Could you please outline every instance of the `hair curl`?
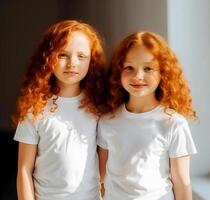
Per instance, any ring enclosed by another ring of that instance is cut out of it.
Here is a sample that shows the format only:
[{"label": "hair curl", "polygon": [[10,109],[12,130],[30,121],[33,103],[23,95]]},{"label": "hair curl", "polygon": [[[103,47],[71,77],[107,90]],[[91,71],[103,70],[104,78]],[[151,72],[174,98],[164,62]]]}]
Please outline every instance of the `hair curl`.
[{"label": "hair curl", "polygon": [[[66,46],[69,36],[74,32],[79,31],[84,33],[90,41],[91,51],[91,58],[89,70],[86,76],[81,82],[80,86],[84,93],[84,97],[81,101],[80,107],[96,115],[99,114],[99,106],[102,98],[103,82],[103,77],[105,66],[105,58],[102,46],[102,40],[97,32],[89,25],[85,23],[74,20],[65,20],[52,25],[44,35],[31,58],[25,74],[23,83],[22,83],[20,95],[17,101],[17,111],[12,117],[13,124],[16,126],[18,122],[23,121],[29,111],[33,114],[34,118],[42,112],[47,103],[48,99],[59,92],[59,88],[56,83],[56,79],[53,73],[53,71],[58,59],[58,53]],[[56,110],[56,99],[52,110]]]},{"label": "hair curl", "polygon": [[138,45],[146,47],[154,56],[154,58],[158,63],[160,68],[161,78],[160,83],[158,87],[155,92],[156,97],[165,108],[165,112],[169,108],[173,109],[184,116],[189,119],[197,119],[196,113],[192,106],[192,99],[190,95],[190,90],[188,85],[183,75],[183,71],[181,66],[176,56],[170,48],[162,37],[154,33],[150,32],[137,32],[128,36],[122,40],[114,51],[111,59],[110,66],[108,74],[109,77],[107,95],[107,107],[108,111],[114,112],[120,105],[128,101],[129,95],[127,91],[122,87],[121,80],[121,74],[124,62],[126,58],[127,53],[133,46]]}]

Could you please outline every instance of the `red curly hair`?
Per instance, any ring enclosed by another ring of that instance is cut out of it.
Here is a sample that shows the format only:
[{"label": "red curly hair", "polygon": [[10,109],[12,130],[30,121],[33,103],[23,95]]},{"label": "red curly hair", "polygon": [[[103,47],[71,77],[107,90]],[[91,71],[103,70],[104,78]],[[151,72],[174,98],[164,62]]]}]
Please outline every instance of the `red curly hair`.
[{"label": "red curly hair", "polygon": [[[54,95],[59,93],[59,88],[56,84],[56,79],[53,73],[53,70],[58,60],[58,55],[61,50],[66,46],[68,39],[72,32],[78,31],[82,32],[86,35],[90,42],[91,50],[91,59],[90,63],[89,70],[86,76],[81,82],[80,86],[84,93],[84,97],[81,101],[80,107],[85,109],[90,112],[96,115],[99,114],[99,110],[97,108],[100,103],[100,99],[102,98],[103,78],[102,78],[105,65],[105,59],[104,52],[102,46],[102,41],[98,33],[89,25],[85,23],[74,20],[66,20],[55,24],[51,26],[41,39],[41,41],[35,51],[30,60],[30,62],[26,71],[23,83],[21,87],[21,93],[18,98],[17,105],[17,111],[12,117],[13,122],[15,126],[20,122],[24,120],[25,117],[29,111],[33,114],[34,118],[42,112],[47,103],[48,99]],[[57,106],[56,103],[56,98],[54,101],[54,108],[51,110],[55,110]]]},{"label": "red curly hair", "polygon": [[122,87],[121,80],[121,74],[126,56],[129,51],[133,46],[138,45],[146,47],[154,56],[154,58],[158,63],[160,70],[161,78],[160,83],[158,87],[155,92],[156,99],[165,107],[165,113],[168,107],[172,109],[189,119],[196,119],[196,113],[192,106],[192,99],[190,95],[190,90],[188,85],[186,81],[183,76],[183,71],[181,66],[176,56],[173,52],[169,47],[164,39],[160,36],[154,33],[150,32],[137,32],[130,35],[123,39],[114,51],[111,59],[109,72],[108,75],[109,77],[107,94],[107,104],[108,110],[113,112],[122,104],[128,101],[129,95],[127,91]]}]

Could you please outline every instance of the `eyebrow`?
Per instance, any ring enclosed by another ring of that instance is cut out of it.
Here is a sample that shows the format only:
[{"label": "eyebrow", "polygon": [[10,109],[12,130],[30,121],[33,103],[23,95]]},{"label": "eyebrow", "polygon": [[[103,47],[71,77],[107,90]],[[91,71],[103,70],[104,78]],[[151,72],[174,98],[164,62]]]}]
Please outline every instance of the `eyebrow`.
[{"label": "eyebrow", "polygon": [[[150,62],[144,62],[143,65],[148,64],[152,64],[156,62],[152,61]],[[134,62],[129,61],[125,61],[124,64],[129,63],[127,64],[132,64]]]},{"label": "eyebrow", "polygon": [[88,54],[88,52],[86,51],[79,51],[76,53]]},{"label": "eyebrow", "polygon": [[143,64],[154,64],[154,62],[152,61],[150,62],[146,62]]},{"label": "eyebrow", "polygon": [[69,53],[69,52],[63,49],[62,49],[58,52],[61,53],[59,52],[65,53]]},{"label": "eyebrow", "polygon": [[[64,49],[62,50],[60,50],[60,52],[69,54],[72,53]],[[86,51],[79,51],[76,53],[88,54],[88,52]]]},{"label": "eyebrow", "polygon": [[124,65],[126,63],[133,63],[129,61],[124,61]]}]

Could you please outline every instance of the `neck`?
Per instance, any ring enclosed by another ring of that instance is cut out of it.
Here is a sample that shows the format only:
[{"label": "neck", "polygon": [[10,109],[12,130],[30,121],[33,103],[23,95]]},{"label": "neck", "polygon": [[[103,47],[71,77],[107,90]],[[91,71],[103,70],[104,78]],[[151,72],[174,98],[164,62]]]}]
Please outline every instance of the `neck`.
[{"label": "neck", "polygon": [[154,97],[156,96],[150,97],[152,96],[140,97],[130,96],[128,101],[125,106],[126,106],[127,110],[134,113],[141,113],[149,111],[153,109],[161,103]]},{"label": "neck", "polygon": [[65,97],[72,97],[77,96],[79,95],[81,91],[80,86],[79,84],[65,85],[60,83],[59,85],[58,83],[60,90],[58,94],[58,96]]}]

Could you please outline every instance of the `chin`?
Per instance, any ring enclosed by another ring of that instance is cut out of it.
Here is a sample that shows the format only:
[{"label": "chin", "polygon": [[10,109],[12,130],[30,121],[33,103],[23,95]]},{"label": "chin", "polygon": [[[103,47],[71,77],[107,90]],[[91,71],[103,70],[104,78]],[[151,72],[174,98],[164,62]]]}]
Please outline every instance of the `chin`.
[{"label": "chin", "polygon": [[138,97],[139,96],[145,96],[149,95],[149,93],[145,91],[128,91],[130,95]]},{"label": "chin", "polygon": [[135,97],[143,97],[147,96],[147,94],[129,94]]}]

